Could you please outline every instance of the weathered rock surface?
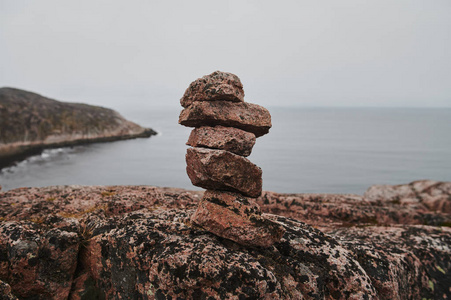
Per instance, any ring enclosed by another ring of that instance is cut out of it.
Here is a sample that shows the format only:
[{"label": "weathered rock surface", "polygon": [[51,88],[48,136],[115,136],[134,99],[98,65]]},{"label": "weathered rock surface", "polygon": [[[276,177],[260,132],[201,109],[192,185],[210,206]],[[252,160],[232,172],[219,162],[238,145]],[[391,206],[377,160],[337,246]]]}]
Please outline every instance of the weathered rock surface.
[{"label": "weathered rock surface", "polygon": [[224,150],[216,150],[201,148],[189,148],[186,155],[187,171],[189,177],[193,185],[207,189],[233,191],[238,192],[250,197],[258,197],[262,191],[262,172],[260,168],[249,161],[248,159]]},{"label": "weathered rock surface", "polygon": [[38,152],[45,148],[66,146],[91,142],[101,142],[150,136],[156,134],[152,129],[144,128],[132,122],[128,121],[116,112],[110,109],[83,104],[61,102],[44,97],[34,93],[12,88],[0,88],[0,169],[15,160],[23,158],[30,154]]},{"label": "weathered rock surface", "polygon": [[236,128],[219,126],[212,127],[205,126],[193,129],[188,140],[187,145],[195,147],[203,147],[207,148],[225,150],[241,156],[249,156],[255,143],[256,139],[254,134]]},{"label": "weathered rock surface", "polygon": [[211,74],[202,77],[192,82],[185,92],[184,96],[181,98],[180,102],[183,107],[187,107],[196,101],[203,101],[226,100],[236,102],[244,102],[244,93],[243,86],[239,78],[235,75],[227,72],[216,71]]},{"label": "weathered rock surface", "polygon": [[71,289],[73,277],[77,266],[77,260],[80,243],[79,233],[81,232],[78,221],[54,216],[50,216],[40,219],[32,219],[28,221],[13,221],[0,223],[0,279],[9,283],[12,287],[14,295],[23,298],[31,298],[37,294],[43,299],[66,299],[69,295]]},{"label": "weathered rock surface", "polygon": [[[39,188],[23,188],[0,193],[0,221],[2,232],[0,251],[0,281],[0,293],[35,299],[49,299],[49,292],[66,291],[65,278],[72,277],[69,299],[170,299],[179,297],[183,299],[238,299],[242,298],[271,299],[446,299],[451,297],[449,286],[451,271],[451,228],[446,226],[410,225],[427,219],[425,212],[428,208],[422,205],[384,201],[376,202],[350,195],[313,195],[264,193],[258,200],[263,211],[286,215],[292,218],[267,214],[262,215],[286,229],[281,241],[268,248],[247,247],[216,236],[201,229],[190,222],[194,210],[202,196],[202,192],[140,186],[89,187],[76,186]],[[382,209],[390,214],[391,225],[367,222],[365,215]],[[73,256],[62,250],[63,245],[72,250],[78,238],[78,257],[75,271],[69,266]],[[292,214],[280,207],[296,208],[305,206],[304,213]],[[29,283],[32,276],[38,276],[37,283],[26,285],[10,278],[22,278]],[[432,219],[436,214],[449,219],[449,214],[429,210]],[[408,210],[420,219],[399,217]],[[33,258],[36,252],[43,257],[43,262]],[[295,220],[296,216],[302,216],[303,222]],[[313,227],[324,228],[326,234]],[[11,285],[12,293],[7,290]],[[395,213],[402,208],[406,210]]]},{"label": "weathered rock surface", "polygon": [[[451,292],[451,270],[451,248],[451,228],[447,227],[415,226],[401,226],[397,225],[389,227],[382,227],[378,226],[342,228],[329,232],[329,235],[336,237],[341,244],[352,252],[371,280],[381,299],[449,299]],[[437,259],[438,257],[445,258],[445,260]]]},{"label": "weathered rock surface", "polygon": [[257,138],[267,133],[271,127],[271,117],[267,109],[255,104],[243,102],[236,103],[225,101],[213,101],[209,102],[195,102],[187,108],[183,109],[179,117],[179,124],[190,127],[213,126],[219,125],[238,128],[255,134]]},{"label": "weathered rock surface", "polygon": [[[190,192],[178,189],[145,187],[99,187],[63,186],[59,187],[19,189],[0,194],[0,279],[12,286],[13,294],[21,299],[68,299],[101,299],[104,292],[97,288],[93,277],[86,272],[86,266],[81,262],[94,229],[108,231],[113,228],[101,228],[105,218],[121,215],[125,213],[146,208],[152,210],[158,207],[186,209],[194,208],[203,193],[197,192]],[[134,298],[131,293],[128,298]]]},{"label": "weathered rock surface", "polygon": [[428,209],[425,205],[419,204],[415,202],[403,202],[403,204],[397,201],[393,202],[389,201],[379,202],[369,201],[364,197],[357,195],[313,194],[280,194],[266,191],[256,200],[263,212],[268,212],[293,218],[308,223],[327,232],[330,228],[345,227],[352,227],[358,224],[368,226],[389,226],[399,224],[445,226],[451,226],[451,214]]},{"label": "weathered rock surface", "polygon": [[17,300],[18,298],[11,293],[11,286],[6,283],[0,280],[0,300]]},{"label": "weathered rock surface", "polygon": [[440,182],[428,180],[423,181],[415,181],[407,185],[376,185],[371,187],[365,192],[364,196],[368,201],[375,202],[379,202],[383,203],[388,202],[397,203],[403,205],[422,205],[433,211],[437,211],[450,214],[451,212],[451,203],[450,199],[451,189],[451,182]]},{"label": "weathered rock surface", "polygon": [[269,247],[280,240],[285,230],[281,225],[261,216],[260,207],[256,204],[254,199],[245,197],[237,193],[206,190],[204,195],[197,209],[190,220],[204,229],[221,237],[232,240],[244,246],[251,245],[263,247]]},{"label": "weathered rock surface", "polygon": [[334,297],[338,299],[371,299],[376,297],[376,292],[364,271],[350,253],[333,239],[304,224],[281,217],[268,216],[286,227],[287,233],[280,243],[266,250],[247,248],[217,237],[207,232],[196,230],[186,224],[189,215],[179,210],[158,210],[152,211],[137,211],[125,215],[120,219],[109,219],[103,226],[111,229],[105,232],[94,230],[93,236],[85,254],[89,272],[108,298],[128,298],[132,294],[135,298],[176,299],[237,299],[242,298],[265,299],[289,299]]}]

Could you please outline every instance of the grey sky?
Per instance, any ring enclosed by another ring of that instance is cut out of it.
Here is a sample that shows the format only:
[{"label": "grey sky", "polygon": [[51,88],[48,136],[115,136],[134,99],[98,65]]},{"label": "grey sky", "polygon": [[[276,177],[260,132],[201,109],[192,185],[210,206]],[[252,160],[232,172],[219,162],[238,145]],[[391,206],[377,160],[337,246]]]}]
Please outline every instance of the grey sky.
[{"label": "grey sky", "polygon": [[192,80],[219,69],[237,74],[243,81],[247,101],[264,105],[355,106],[451,106],[451,0],[335,1],[140,1],[84,0],[70,1],[50,0],[30,1],[0,0],[0,86],[11,86],[34,91],[60,100],[92,102],[84,99],[102,99],[107,106],[109,99],[139,99],[155,105],[179,105],[178,100]]}]

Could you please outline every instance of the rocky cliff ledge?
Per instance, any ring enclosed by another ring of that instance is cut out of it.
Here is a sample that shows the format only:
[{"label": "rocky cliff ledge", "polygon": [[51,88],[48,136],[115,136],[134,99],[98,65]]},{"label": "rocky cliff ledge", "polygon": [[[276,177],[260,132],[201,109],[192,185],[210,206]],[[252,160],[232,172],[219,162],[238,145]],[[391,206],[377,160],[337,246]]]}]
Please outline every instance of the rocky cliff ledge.
[{"label": "rocky cliff ledge", "polygon": [[115,111],[106,108],[76,103],[66,103],[46,98],[37,94],[13,88],[0,88],[0,168],[12,160],[27,156],[29,154],[38,152],[45,148],[66,146],[91,142],[100,142],[141,137],[147,137],[156,134],[152,129],[144,128],[125,119]]},{"label": "rocky cliff ledge", "polygon": [[213,235],[191,224],[189,220],[203,192],[143,186],[65,186],[41,188],[23,188],[0,193],[0,299],[127,299],[449,299],[451,295],[451,205],[451,182],[417,181],[403,186],[372,186],[364,195],[284,194],[265,192],[257,199],[266,217],[284,227],[285,233],[282,239],[269,248],[247,247]]}]

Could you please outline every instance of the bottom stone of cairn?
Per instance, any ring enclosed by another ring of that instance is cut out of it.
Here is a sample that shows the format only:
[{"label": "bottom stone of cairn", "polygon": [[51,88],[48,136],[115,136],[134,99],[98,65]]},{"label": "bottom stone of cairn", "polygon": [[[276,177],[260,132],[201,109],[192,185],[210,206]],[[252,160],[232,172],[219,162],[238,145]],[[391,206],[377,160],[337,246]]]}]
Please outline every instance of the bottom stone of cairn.
[{"label": "bottom stone of cairn", "polygon": [[246,246],[253,246],[268,247],[280,240],[285,231],[282,226],[261,216],[260,208],[252,198],[245,197],[238,193],[210,190],[206,190],[204,195],[191,219],[193,223],[198,225],[208,231],[221,237],[226,238]]}]

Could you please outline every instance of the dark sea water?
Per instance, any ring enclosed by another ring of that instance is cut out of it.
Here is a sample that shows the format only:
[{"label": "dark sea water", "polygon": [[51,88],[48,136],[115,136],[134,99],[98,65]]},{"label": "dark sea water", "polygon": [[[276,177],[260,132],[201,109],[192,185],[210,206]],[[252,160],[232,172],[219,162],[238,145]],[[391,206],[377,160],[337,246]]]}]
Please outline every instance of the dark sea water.
[{"label": "dark sea water", "polygon": [[[273,126],[269,134],[257,139],[250,160],[263,169],[263,190],[291,193],[319,192],[332,193],[362,193],[372,184],[399,184],[421,179],[451,181],[451,109],[361,108],[270,108]],[[76,184],[81,185],[145,185],[177,187],[194,189],[186,175],[184,157],[187,147],[185,143],[191,130],[177,124],[180,108],[153,108],[147,110],[123,107],[120,111],[125,117],[142,125],[153,128],[161,134],[149,139],[139,139],[48,150],[14,166],[0,171],[0,185],[6,190],[26,186],[40,186]]]}]

